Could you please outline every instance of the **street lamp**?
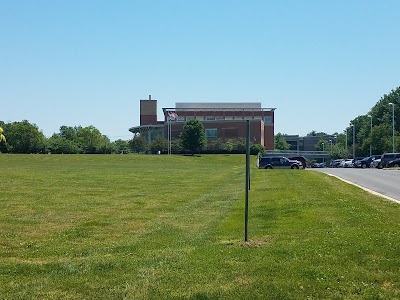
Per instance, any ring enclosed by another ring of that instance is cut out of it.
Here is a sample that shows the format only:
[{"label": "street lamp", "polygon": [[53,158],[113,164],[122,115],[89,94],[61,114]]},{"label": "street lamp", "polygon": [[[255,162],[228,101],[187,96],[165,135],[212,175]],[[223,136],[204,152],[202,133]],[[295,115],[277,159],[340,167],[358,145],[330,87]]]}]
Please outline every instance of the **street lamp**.
[{"label": "street lamp", "polygon": [[394,103],[390,103],[388,104],[392,106],[392,150],[393,154],[395,151],[395,147],[394,138],[395,134],[394,125]]},{"label": "street lamp", "polygon": [[[322,144],[322,150],[324,153],[324,142],[320,143]],[[323,158],[323,163],[324,161],[324,156]]]},{"label": "street lamp", "polygon": [[372,156],[372,115],[367,115],[370,119],[370,140],[371,138],[370,145],[370,156]]},{"label": "street lamp", "polygon": [[353,127],[353,159],[355,159],[355,126],[354,124],[350,124],[351,127]]},{"label": "street lamp", "polygon": [[329,140],[330,144],[330,154],[332,157],[332,140]]}]

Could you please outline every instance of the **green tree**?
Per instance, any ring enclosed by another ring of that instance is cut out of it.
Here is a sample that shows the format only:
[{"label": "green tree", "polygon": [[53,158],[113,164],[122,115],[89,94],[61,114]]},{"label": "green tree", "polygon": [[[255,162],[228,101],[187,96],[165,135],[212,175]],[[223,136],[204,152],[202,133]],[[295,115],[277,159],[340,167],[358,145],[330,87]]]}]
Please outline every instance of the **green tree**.
[{"label": "green tree", "polygon": [[2,127],[0,127],[0,143],[6,143],[6,138],[4,134],[4,131]]},{"label": "green tree", "polygon": [[74,126],[76,127],[66,126],[64,125],[60,127],[59,131],[59,135],[62,137],[66,139],[74,142],[79,143],[78,134],[78,132],[83,128],[80,126]]},{"label": "green tree", "polygon": [[[352,120],[351,123],[355,125],[355,142],[356,156],[365,156],[369,155],[369,147],[371,144],[372,150],[372,154],[379,154],[392,151],[392,124],[393,126],[392,119],[392,107],[388,103],[393,103],[395,107],[394,114],[395,112],[395,150],[400,151],[398,143],[400,138],[398,134],[400,130],[400,118],[400,86],[382,97],[381,98],[370,111],[367,115],[361,115]],[[352,146],[353,136],[353,132],[351,127],[347,127],[348,137],[348,145]],[[372,121],[372,130],[370,129]]]},{"label": "green tree", "polygon": [[157,153],[158,151],[162,152],[168,150],[168,140],[164,138],[158,137],[156,137],[150,144],[150,149],[151,149],[153,153]]},{"label": "green tree", "polygon": [[331,159],[348,158],[349,156],[349,150],[346,150],[343,145],[339,144],[334,144],[332,148],[332,151],[330,155],[331,157]]},{"label": "green tree", "polygon": [[[3,128],[1,126],[0,129],[0,153],[4,152],[8,152],[7,145],[6,137],[5,137]],[[2,124],[0,123],[0,125],[4,125]]]},{"label": "green tree", "polygon": [[250,147],[250,154],[253,155],[260,155],[260,156],[264,155],[265,151],[265,149],[263,145],[259,144],[251,144]]},{"label": "green tree", "polygon": [[13,153],[45,153],[47,140],[43,134],[35,124],[31,124],[26,120],[19,122],[13,122],[6,125],[7,131],[7,140],[9,151]]},{"label": "green tree", "polygon": [[53,134],[48,140],[48,148],[51,153],[56,154],[76,154],[81,153],[81,149],[77,143],[73,141],[61,136],[58,134]]},{"label": "green tree", "polygon": [[322,139],[320,140],[319,140],[315,146],[315,149],[318,151],[327,151],[328,147],[329,146],[327,141]]},{"label": "green tree", "polygon": [[106,135],[101,135],[101,136],[97,145],[96,144],[96,149],[95,153],[109,154],[113,152],[114,148],[114,145]]},{"label": "green tree", "polygon": [[287,142],[283,134],[279,133],[276,135],[275,136],[275,143],[274,148],[277,150],[289,150],[290,148],[290,144],[288,143]]},{"label": "green tree", "polygon": [[231,153],[233,150],[234,144],[233,146],[233,142],[230,138],[225,144],[225,148],[228,153]]},{"label": "green tree", "polygon": [[373,129],[371,137],[371,142],[373,146],[374,150],[374,152],[379,153],[392,152],[392,141],[391,137],[392,129],[390,125],[386,123],[373,127]]},{"label": "green tree", "polygon": [[90,126],[84,127],[78,127],[77,132],[77,136],[81,146],[83,153],[90,154],[99,153],[103,153],[104,141],[104,137],[97,128],[91,125]]},{"label": "green tree", "polygon": [[129,153],[130,151],[129,142],[125,140],[119,139],[115,141],[114,140],[112,147],[112,152],[121,153]]},{"label": "green tree", "polygon": [[200,121],[196,119],[192,119],[187,122],[183,127],[180,137],[183,148],[188,151],[194,154],[195,151],[199,151],[202,147],[206,145],[206,140],[204,127]]},{"label": "green tree", "polygon": [[225,146],[223,142],[220,138],[217,138],[217,139],[209,141],[208,140],[207,146],[207,150],[216,153],[220,153],[224,150],[224,146]]},{"label": "green tree", "polygon": [[317,132],[314,130],[311,131],[311,132],[306,135],[309,136],[320,136],[318,137],[326,136],[327,134],[323,132]]},{"label": "green tree", "polygon": [[236,138],[235,145],[234,149],[235,147],[239,153],[246,153],[246,140],[243,138],[238,138],[237,140]]},{"label": "green tree", "polygon": [[147,141],[143,136],[137,135],[133,138],[133,139],[129,141],[130,149],[135,153],[142,153],[147,151],[149,146]]},{"label": "green tree", "polygon": [[171,142],[171,152],[174,153],[181,153],[183,149],[181,144],[181,140],[179,139],[173,139]]}]

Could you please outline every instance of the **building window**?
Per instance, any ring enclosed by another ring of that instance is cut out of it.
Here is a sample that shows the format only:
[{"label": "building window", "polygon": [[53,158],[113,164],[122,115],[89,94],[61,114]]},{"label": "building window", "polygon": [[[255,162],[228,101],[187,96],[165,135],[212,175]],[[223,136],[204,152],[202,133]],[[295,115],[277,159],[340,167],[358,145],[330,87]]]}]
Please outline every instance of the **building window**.
[{"label": "building window", "polygon": [[178,122],[182,122],[186,121],[186,120],[185,116],[178,116]]},{"label": "building window", "polygon": [[267,124],[272,124],[272,116],[268,116],[264,117],[264,123]]},{"label": "building window", "polygon": [[205,131],[206,137],[208,140],[217,139],[217,129],[206,129]]},{"label": "building window", "polygon": [[206,120],[215,120],[215,117],[213,116],[208,116],[207,115]]}]

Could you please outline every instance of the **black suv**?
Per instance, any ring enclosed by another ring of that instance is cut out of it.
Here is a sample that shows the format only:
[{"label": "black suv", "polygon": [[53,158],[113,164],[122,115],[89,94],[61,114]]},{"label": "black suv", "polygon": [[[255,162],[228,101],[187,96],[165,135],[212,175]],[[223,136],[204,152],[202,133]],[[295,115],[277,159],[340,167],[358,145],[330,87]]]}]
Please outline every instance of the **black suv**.
[{"label": "black suv", "polygon": [[359,168],[369,168],[373,160],[374,161],[376,159],[381,158],[381,155],[372,155],[374,156],[367,157],[360,160],[356,160],[354,164],[354,167]]},{"label": "black suv", "polygon": [[388,162],[394,160],[398,158],[400,158],[400,153],[384,153],[381,157],[381,161],[377,167],[381,169],[387,167]]},{"label": "black suv", "polygon": [[296,160],[291,160],[285,157],[281,156],[272,156],[268,157],[260,157],[258,161],[258,168],[267,169],[298,169],[303,167],[301,162]]},{"label": "black suv", "polygon": [[293,157],[289,157],[289,160],[296,160],[301,162],[304,169],[307,167],[307,162],[305,157],[303,156],[297,156]]}]

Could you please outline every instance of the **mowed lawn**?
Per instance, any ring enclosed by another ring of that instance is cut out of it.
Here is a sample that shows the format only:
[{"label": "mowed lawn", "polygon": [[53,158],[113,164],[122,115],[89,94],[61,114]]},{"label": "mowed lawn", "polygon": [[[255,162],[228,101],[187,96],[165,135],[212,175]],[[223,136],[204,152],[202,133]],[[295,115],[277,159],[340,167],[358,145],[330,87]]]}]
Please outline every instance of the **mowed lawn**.
[{"label": "mowed lawn", "polygon": [[400,205],[375,196],[322,173],[305,170],[256,170],[255,157],[251,158],[251,189],[249,193],[249,243],[244,243],[244,219],[245,155],[168,156],[164,155],[10,155],[1,154],[0,160],[0,299],[400,299]]}]

